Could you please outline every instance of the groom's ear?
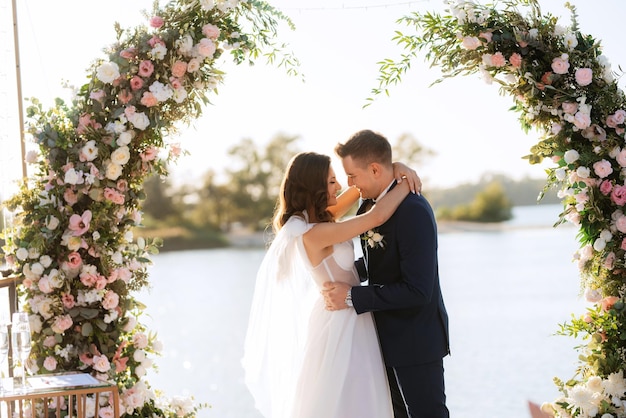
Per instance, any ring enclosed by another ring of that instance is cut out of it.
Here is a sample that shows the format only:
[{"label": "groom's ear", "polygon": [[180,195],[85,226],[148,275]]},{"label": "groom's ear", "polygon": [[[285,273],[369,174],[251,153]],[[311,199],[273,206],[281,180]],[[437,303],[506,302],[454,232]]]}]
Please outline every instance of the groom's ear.
[{"label": "groom's ear", "polygon": [[375,162],[371,162],[369,166],[370,173],[376,178],[380,177],[381,176],[383,172],[382,167],[379,163]]}]

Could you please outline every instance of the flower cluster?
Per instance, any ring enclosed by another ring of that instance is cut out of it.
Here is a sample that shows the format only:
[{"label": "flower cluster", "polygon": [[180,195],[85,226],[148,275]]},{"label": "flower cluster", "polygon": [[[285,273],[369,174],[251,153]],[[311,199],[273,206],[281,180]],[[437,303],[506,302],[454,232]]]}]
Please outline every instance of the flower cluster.
[{"label": "flower cluster", "polygon": [[383,235],[379,233],[377,228],[369,230],[364,234],[363,233],[362,239],[367,242],[368,247],[373,249],[378,248],[384,248],[385,244]]},{"label": "flower cluster", "polygon": [[[217,59],[228,51],[236,63],[250,61],[265,49],[273,61],[282,52],[271,43],[279,20],[289,21],[284,15],[261,1],[217,0],[180,0],[170,3],[162,10],[156,5],[148,24],[127,31],[117,27],[118,40],[106,50],[107,58],[97,59],[89,70],[89,82],[79,89],[71,106],[58,99],[55,107],[46,111],[37,99],[32,99],[28,111],[29,123],[27,129],[38,146],[38,151],[29,152],[27,159],[37,172],[23,183],[19,193],[3,204],[16,213],[16,223],[4,231],[4,257],[13,274],[23,279],[19,290],[30,316],[33,344],[30,371],[40,373],[83,370],[104,381],[115,381],[119,386],[123,413],[129,416],[193,416],[197,408],[180,399],[160,403],[143,377],[153,364],[152,356],[159,353],[159,341],[138,321],[144,308],[132,294],[148,284],[147,267],[160,242],[133,238],[132,228],[141,225],[141,201],[145,198],[142,185],[146,177],[153,174],[167,175],[167,163],[175,161],[180,154],[179,144],[166,144],[165,137],[181,122],[188,122],[199,115],[208,95],[222,82],[222,71],[217,69]],[[279,65],[289,66],[295,62],[286,53]]]},{"label": "flower cluster", "polygon": [[[609,61],[602,53],[600,41],[579,31],[575,7],[568,4],[572,17],[571,25],[560,25],[556,17],[542,14],[536,0],[506,1],[500,9],[496,6],[485,6],[469,1],[448,1],[448,15],[414,13],[399,20],[417,30],[417,34],[399,34],[395,39],[409,51],[399,62],[388,60],[381,63],[379,85],[372,93],[379,94],[400,80],[420,51],[426,51],[427,60],[443,69],[444,78],[477,73],[488,83],[499,83],[502,93],[512,96],[523,130],[534,130],[542,136],[526,157],[532,165],[549,158],[555,165],[548,171],[547,188],[556,187],[564,206],[558,223],[571,222],[579,228],[580,249],[575,254],[583,285],[596,303],[594,312],[562,326],[561,333],[577,337],[579,333],[589,344],[581,348],[583,361],[574,379],[560,385],[565,397],[543,407],[546,412],[558,417],[626,417],[626,383],[622,371],[626,365],[626,340],[623,335],[625,321],[623,300],[626,289],[626,97],[619,87]],[[526,14],[519,11],[526,6]]]}]

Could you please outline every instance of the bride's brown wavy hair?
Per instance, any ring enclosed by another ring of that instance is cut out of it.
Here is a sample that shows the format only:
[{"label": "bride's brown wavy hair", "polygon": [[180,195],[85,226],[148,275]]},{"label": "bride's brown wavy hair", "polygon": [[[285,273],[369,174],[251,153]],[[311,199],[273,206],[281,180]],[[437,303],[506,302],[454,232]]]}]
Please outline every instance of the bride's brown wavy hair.
[{"label": "bride's brown wavy hair", "polygon": [[303,216],[304,211],[313,208],[315,215],[315,219],[319,222],[331,222],[335,220],[328,210],[328,175],[330,168],[331,160],[329,156],[312,152],[303,152],[293,157],[283,178],[273,220],[273,228],[275,232],[281,229],[291,216]]}]

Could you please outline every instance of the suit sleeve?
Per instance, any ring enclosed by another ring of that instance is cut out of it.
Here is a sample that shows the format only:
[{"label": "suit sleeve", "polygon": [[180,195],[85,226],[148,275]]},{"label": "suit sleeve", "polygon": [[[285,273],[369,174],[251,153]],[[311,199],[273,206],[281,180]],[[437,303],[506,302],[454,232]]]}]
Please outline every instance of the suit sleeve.
[{"label": "suit sleeve", "polygon": [[359,313],[370,311],[418,308],[430,302],[438,276],[437,253],[437,234],[436,225],[432,211],[426,201],[416,200],[407,200],[401,205],[393,216],[395,220],[393,227],[396,240],[399,262],[399,277],[386,281],[390,283],[383,286],[373,285],[353,288],[352,297],[355,309]]}]

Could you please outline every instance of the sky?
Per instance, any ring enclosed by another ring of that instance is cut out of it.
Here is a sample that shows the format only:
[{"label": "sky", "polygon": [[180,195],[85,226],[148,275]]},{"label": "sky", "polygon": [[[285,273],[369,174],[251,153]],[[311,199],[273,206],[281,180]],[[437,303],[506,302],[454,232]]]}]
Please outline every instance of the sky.
[{"label": "sky", "polygon": [[[225,81],[201,117],[183,131],[178,140],[190,153],[171,168],[171,177],[176,181],[194,182],[210,169],[220,173],[229,162],[227,149],[245,138],[252,139],[261,147],[279,133],[299,137],[299,148],[332,155],[335,144],[344,141],[353,133],[364,128],[379,131],[393,141],[401,135],[409,134],[436,154],[416,168],[424,183],[424,188],[447,187],[478,180],[484,173],[502,173],[518,179],[527,176],[542,178],[547,165],[531,166],[523,157],[538,139],[538,134],[521,132],[517,114],[508,110],[513,103],[509,97],[501,96],[496,85],[488,85],[477,76],[461,77],[430,86],[442,74],[424,62],[416,62],[400,84],[390,89],[390,96],[380,96],[371,106],[362,109],[372,88],[377,86],[378,62],[387,58],[397,58],[403,52],[392,40],[395,30],[407,30],[396,23],[397,19],[412,12],[443,11],[443,0],[406,1],[391,0],[277,0],[269,2],[288,15],[296,26],[295,32],[281,26],[279,37],[299,59],[304,80],[287,75],[283,69],[258,61],[255,66],[224,64]],[[62,88],[62,79],[78,86],[85,82],[86,70],[92,60],[102,56],[101,49],[115,40],[114,21],[128,28],[145,22],[140,11],[151,8],[152,0],[111,0],[104,2],[69,0],[20,0],[17,10],[22,96],[37,97],[45,104],[51,104],[54,97],[68,97],[68,91]],[[626,68],[626,50],[623,46],[623,24],[626,12],[620,0],[572,0],[578,11],[581,31],[592,35],[600,41],[615,70],[620,64]],[[3,56],[12,58],[11,0],[0,0],[0,64],[0,85],[8,86],[0,94],[0,125],[1,165],[6,167],[7,149],[15,144],[17,126],[14,69]],[[559,16],[562,25],[570,24],[570,13],[561,0],[540,0],[543,11]],[[342,174],[340,163],[333,156],[335,171]]]}]

